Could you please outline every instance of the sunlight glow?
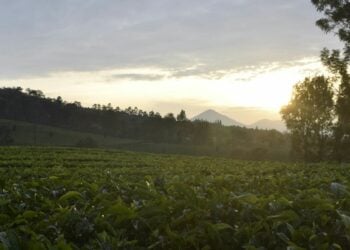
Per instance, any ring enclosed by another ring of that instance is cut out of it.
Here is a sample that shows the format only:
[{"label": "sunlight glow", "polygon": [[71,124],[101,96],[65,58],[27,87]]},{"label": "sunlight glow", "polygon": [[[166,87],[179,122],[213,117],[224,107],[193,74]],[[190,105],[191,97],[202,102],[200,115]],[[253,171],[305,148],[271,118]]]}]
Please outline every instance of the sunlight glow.
[{"label": "sunlight glow", "polygon": [[[62,96],[67,101],[81,101],[83,105],[90,106],[95,103],[105,104],[110,103],[114,106],[126,107],[131,106],[137,106],[145,110],[155,109],[159,103],[176,102],[181,103],[185,108],[189,99],[192,106],[197,100],[199,106],[204,104],[213,108],[218,107],[256,107],[272,111],[278,112],[282,105],[287,104],[290,98],[293,85],[304,78],[324,71],[318,58],[308,58],[282,65],[277,63],[234,70],[220,73],[222,77],[212,79],[199,75],[195,76],[177,77],[172,76],[170,71],[155,68],[117,69],[94,72],[73,72],[57,73],[44,77],[21,79],[23,80],[9,83],[14,86],[22,86],[23,88],[42,89],[47,96],[52,97]],[[190,109],[188,113],[195,113]],[[176,112],[171,109],[167,112]],[[156,110],[162,112],[166,110]]]}]

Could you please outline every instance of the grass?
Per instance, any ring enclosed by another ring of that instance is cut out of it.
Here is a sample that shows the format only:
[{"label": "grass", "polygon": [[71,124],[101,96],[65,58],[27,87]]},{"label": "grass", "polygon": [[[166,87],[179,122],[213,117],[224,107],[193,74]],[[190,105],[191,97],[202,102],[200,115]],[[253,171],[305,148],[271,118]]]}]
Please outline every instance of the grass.
[{"label": "grass", "polygon": [[0,119],[0,126],[7,126],[12,128],[12,136],[14,139],[14,144],[17,145],[52,146],[74,146],[82,139],[87,138],[91,138],[96,141],[99,147],[116,148],[123,144],[137,143],[138,142],[134,140],[124,139],[116,137],[106,136],[90,133],[86,133],[64,129],[59,128],[50,126],[40,125],[25,122]]}]

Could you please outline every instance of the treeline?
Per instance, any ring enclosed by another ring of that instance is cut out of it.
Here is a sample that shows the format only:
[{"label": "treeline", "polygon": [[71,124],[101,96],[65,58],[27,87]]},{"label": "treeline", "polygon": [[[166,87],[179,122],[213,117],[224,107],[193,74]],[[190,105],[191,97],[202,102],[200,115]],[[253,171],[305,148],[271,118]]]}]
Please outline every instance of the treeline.
[{"label": "treeline", "polygon": [[316,76],[312,78],[307,78],[295,86],[293,95],[290,103],[281,110],[282,117],[291,133],[292,149],[293,158],[300,159],[306,161],[327,161],[350,162],[350,76],[349,72],[350,52],[350,2],[341,0],[311,0],[317,10],[323,13],[324,17],[318,20],[316,24],[327,33],[333,31],[344,44],[344,50],[330,50],[325,48],[321,53],[321,62],[329,69],[330,76]]},{"label": "treeline", "polygon": [[141,140],[145,142],[175,144],[200,147],[205,145],[207,150],[209,146],[212,154],[230,156],[254,159],[263,159],[286,160],[288,149],[288,137],[275,130],[261,130],[238,127],[226,127],[218,123],[213,124],[203,121],[190,121],[186,118],[186,114],[183,110],[176,116],[170,113],[162,117],[159,113],[152,111],[148,112],[132,107],[123,110],[110,104],[105,105],[95,104],[90,108],[82,107],[79,102],[70,103],[63,101],[61,97],[47,99],[41,91],[28,89],[24,91],[19,88],[0,88],[0,118],[58,127],[72,130],[130,139]]}]

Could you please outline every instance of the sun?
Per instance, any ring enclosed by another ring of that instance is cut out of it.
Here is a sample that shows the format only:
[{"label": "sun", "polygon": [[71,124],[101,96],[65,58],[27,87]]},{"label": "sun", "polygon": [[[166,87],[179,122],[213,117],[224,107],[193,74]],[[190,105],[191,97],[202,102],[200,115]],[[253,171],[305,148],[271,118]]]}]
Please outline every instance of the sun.
[{"label": "sun", "polygon": [[237,106],[256,107],[277,112],[285,105],[288,103],[292,95],[294,85],[301,81],[306,77],[309,77],[319,72],[323,72],[323,68],[318,59],[312,58],[314,59],[303,60],[295,63],[291,66],[273,66],[249,71],[237,72],[227,76],[223,81],[222,86],[221,96],[217,97],[218,101],[222,104]]}]

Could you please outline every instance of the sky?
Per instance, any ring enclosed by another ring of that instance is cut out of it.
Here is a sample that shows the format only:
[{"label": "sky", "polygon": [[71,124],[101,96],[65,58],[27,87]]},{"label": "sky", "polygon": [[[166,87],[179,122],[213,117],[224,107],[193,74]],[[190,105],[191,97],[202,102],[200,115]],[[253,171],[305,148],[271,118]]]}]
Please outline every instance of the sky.
[{"label": "sky", "polygon": [[339,48],[340,44],[333,34],[324,34],[314,23],[320,16],[309,0],[94,0],[0,0],[0,87],[20,86],[24,88],[40,89],[49,97],[61,96],[68,101],[79,101],[85,106],[91,106],[95,103],[108,104],[121,107],[136,106],[146,111],[154,110],[164,114],[169,112],[178,113],[182,108],[191,117],[207,109],[214,109],[248,125],[260,119],[279,119],[278,110],[290,100],[293,85],[304,78],[325,72],[318,58],[322,47]]}]

